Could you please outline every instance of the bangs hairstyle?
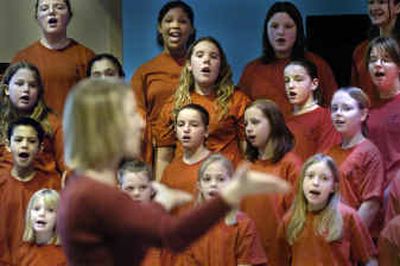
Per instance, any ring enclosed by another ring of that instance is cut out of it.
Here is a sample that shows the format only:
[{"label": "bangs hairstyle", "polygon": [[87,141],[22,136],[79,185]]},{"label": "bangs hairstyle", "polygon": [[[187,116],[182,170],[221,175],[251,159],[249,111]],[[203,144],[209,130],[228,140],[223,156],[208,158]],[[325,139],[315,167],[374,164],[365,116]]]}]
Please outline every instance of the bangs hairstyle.
[{"label": "bangs hairstyle", "polygon": [[[71,18],[72,18],[73,14],[71,5],[70,0],[64,0],[64,2],[66,5],[68,9],[69,15],[69,22]],[[35,17],[34,15],[35,19],[39,18],[37,16],[39,8],[39,4],[40,0],[36,0],[35,5]]]},{"label": "bangs hairstyle", "polygon": [[325,238],[327,242],[332,242],[338,240],[342,237],[343,225],[343,219],[339,209],[340,196],[339,198],[339,173],[336,165],[333,159],[329,156],[322,154],[316,154],[308,159],[303,165],[300,178],[298,178],[296,194],[291,210],[292,214],[289,221],[286,238],[290,245],[294,244],[303,230],[306,222],[306,218],[308,210],[307,207],[307,201],[304,195],[303,184],[307,170],[310,166],[321,162],[325,163],[333,175],[334,181],[335,191],[331,194],[325,207],[317,216],[316,220],[314,222],[315,232]]},{"label": "bangs hairstyle", "polygon": [[[43,199],[46,208],[51,208],[57,211],[59,206],[60,197],[58,192],[52,189],[42,189],[35,192],[30,199],[27,207],[25,219],[25,229],[23,235],[23,242],[34,243],[36,242],[36,235],[33,229],[33,226],[31,220],[31,211],[39,200],[39,199]],[[56,224],[53,230],[53,236],[47,244],[61,245],[60,238],[57,233]]]},{"label": "bangs hairstyle", "polygon": [[398,44],[396,40],[391,37],[388,37],[381,36],[374,38],[368,45],[367,50],[365,56],[365,62],[367,70],[370,62],[371,56],[371,52],[373,48],[376,48],[379,52],[387,54],[394,63],[398,66],[400,66],[400,49]]},{"label": "bangs hairstyle", "polygon": [[188,104],[179,109],[175,116],[175,126],[177,123],[177,121],[179,113],[183,110],[189,109],[191,110],[195,110],[200,116],[203,123],[205,127],[208,127],[209,125],[209,114],[207,110],[202,106],[197,104],[191,103],[189,104]]},{"label": "bangs hairstyle", "polygon": [[368,111],[371,107],[371,103],[369,98],[367,94],[360,88],[356,87],[343,87],[338,89],[335,93],[340,92],[344,92],[346,93],[353,99],[357,102],[357,105],[360,110],[365,111],[367,112],[367,117],[362,123],[362,133],[366,138],[368,134],[368,128],[367,123],[368,117]]},{"label": "bangs hairstyle", "polygon": [[71,91],[68,96],[65,106],[63,120],[64,142],[65,159],[66,163],[70,168],[82,170],[93,168],[108,164],[110,160],[121,158],[125,149],[126,129],[126,119],[123,113],[125,112],[123,104],[127,97],[132,97],[134,105],[134,98],[129,86],[122,82],[118,81],[91,79],[86,79],[79,82]]},{"label": "bangs hairstyle", "polygon": [[[298,60],[293,60],[286,65],[285,68],[291,65],[296,65],[301,67],[304,68],[308,75],[310,76],[311,80],[318,79],[319,81],[318,70],[318,69],[316,65],[312,62],[306,59],[296,59]],[[315,101],[319,104],[323,104],[323,96],[322,98],[320,87],[319,89],[319,85],[313,92],[313,97]]]},{"label": "bangs hairstyle", "polygon": [[267,13],[264,21],[263,36],[262,42],[263,52],[261,57],[262,63],[266,64],[270,63],[277,59],[273,48],[269,40],[268,35],[268,24],[271,18],[277,13],[285,13],[291,17],[294,22],[296,26],[296,39],[293,46],[290,59],[300,59],[304,58],[305,48],[305,41],[303,21],[301,14],[295,5],[290,2],[284,1],[282,2],[275,2],[270,8]]},{"label": "bangs hairstyle", "polygon": [[145,162],[137,159],[128,159],[126,160],[122,160],[119,167],[118,174],[118,181],[121,186],[124,182],[124,177],[127,172],[134,173],[136,173],[145,172],[148,180],[150,182],[154,180],[151,169],[150,168]]},{"label": "bangs hairstyle", "polygon": [[[193,10],[188,4],[183,1],[178,0],[174,0],[172,1],[168,1],[159,11],[157,20],[158,26],[160,26],[164,17],[171,9],[178,8],[182,9],[187,16],[189,20],[192,27],[193,32],[192,33],[189,37],[187,42],[186,47],[190,46],[195,40],[196,38],[196,31],[194,25],[194,14]],[[157,28],[157,44],[161,47],[165,46],[164,45],[164,41],[161,32],[160,34]]]},{"label": "bangs hairstyle", "polygon": [[[198,171],[198,176],[197,180],[198,186],[200,185],[200,181],[203,176],[204,176],[206,171],[210,165],[217,162],[221,163],[223,167],[227,170],[227,173],[230,178],[232,177],[234,172],[234,168],[232,162],[224,156],[222,154],[216,153],[215,153],[206,158],[202,163]],[[199,191],[197,199],[197,203],[199,203],[204,202],[204,198]]]},{"label": "bangs hairstyle", "polygon": [[23,117],[11,122],[8,128],[7,133],[7,138],[10,143],[13,135],[15,128],[19,126],[28,126],[34,129],[36,132],[38,140],[38,145],[39,145],[43,142],[45,133],[40,123],[33,119],[28,117]]},{"label": "bangs hairstyle", "polygon": [[9,122],[16,120],[21,117],[26,115],[19,112],[11,101],[8,94],[11,80],[17,72],[21,69],[26,69],[32,72],[36,82],[38,90],[38,96],[37,100],[29,117],[39,122],[42,126],[45,131],[45,133],[51,137],[54,133],[49,121],[48,120],[48,114],[52,112],[50,108],[45,104],[44,95],[44,88],[40,74],[38,68],[34,65],[28,62],[24,61],[20,61],[10,65],[6,70],[2,79],[0,83],[0,100],[1,104],[0,121],[0,132],[1,142],[5,143],[4,142],[7,137],[7,133]]},{"label": "bangs hairstyle", "polygon": [[215,101],[218,108],[218,118],[222,120],[229,111],[230,101],[235,89],[232,79],[232,73],[230,65],[228,64],[226,56],[219,42],[213,37],[208,36],[197,39],[189,48],[186,58],[186,62],[181,72],[179,84],[174,95],[174,114],[184,105],[191,103],[190,93],[194,90],[195,83],[193,75],[189,69],[190,60],[196,46],[201,42],[209,42],[215,45],[219,51],[221,64],[220,65],[219,74],[214,84],[216,97]]},{"label": "bangs hairstyle", "polygon": [[92,68],[94,64],[95,63],[102,60],[107,60],[112,63],[115,68],[116,68],[118,72],[118,76],[121,78],[125,78],[125,73],[122,66],[120,62],[114,55],[107,53],[102,53],[96,55],[89,61],[86,73],[86,76],[89,77],[91,76]]},{"label": "bangs hairstyle", "polygon": [[[270,100],[264,99],[260,99],[251,103],[246,109],[246,111],[250,108],[255,108],[259,109],[262,113],[269,121],[271,130],[270,135],[268,141],[272,141],[274,154],[271,159],[272,163],[276,163],[280,161],[284,156],[287,153],[293,148],[294,144],[294,137],[292,133],[286,124],[283,116],[276,103]],[[253,162],[258,159],[259,155],[258,149],[253,146],[246,138],[246,142],[247,142],[245,154],[247,159]]]}]

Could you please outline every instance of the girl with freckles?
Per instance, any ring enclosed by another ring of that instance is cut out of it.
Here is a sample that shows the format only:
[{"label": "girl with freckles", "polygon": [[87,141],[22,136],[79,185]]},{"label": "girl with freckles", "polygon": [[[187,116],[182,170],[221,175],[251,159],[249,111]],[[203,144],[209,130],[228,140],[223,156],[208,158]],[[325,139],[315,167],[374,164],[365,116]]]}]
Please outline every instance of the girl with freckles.
[{"label": "girl with freckles", "polygon": [[[251,168],[262,172],[276,175],[286,180],[293,185],[295,184],[301,168],[301,159],[291,151],[294,144],[294,137],[286,125],[282,114],[275,103],[269,100],[264,100],[260,99],[255,101],[246,108],[244,118],[246,139],[247,143],[246,150],[246,158],[251,164]],[[277,265],[276,234],[280,221],[284,214],[290,207],[293,196],[293,191],[285,196],[279,196],[261,195],[248,197],[244,199],[241,205],[241,210],[247,214],[254,220],[262,241],[263,247],[267,255],[269,265]]]},{"label": "girl with freckles", "polygon": [[72,17],[72,9],[70,0],[35,0],[35,18],[41,30],[41,38],[27,47],[17,52],[12,61],[14,63],[20,61],[27,61],[37,66],[43,78],[43,85],[45,89],[44,98],[46,102],[52,110],[61,115],[67,95],[73,85],[86,76],[86,69],[89,61],[94,55],[93,51],[68,36],[67,32],[68,26]]},{"label": "girl with freckles", "polygon": [[50,189],[41,189],[33,194],[30,200],[26,211],[25,230],[23,236],[23,244],[17,249],[15,261],[21,266],[42,266],[67,265],[65,256],[60,245],[60,239],[56,232],[56,218],[59,202],[59,195],[57,191]]},{"label": "girl with freckles", "polygon": [[287,125],[295,137],[295,143],[294,152],[304,160],[313,155],[319,152],[325,151],[335,144],[339,143],[340,138],[338,133],[334,129],[330,120],[330,113],[328,109],[324,108],[319,105],[319,98],[320,94],[319,81],[316,65],[310,61],[306,60],[291,61],[285,68],[284,73],[285,89],[288,101],[292,106],[292,115],[287,118]]},{"label": "girl with freckles", "polygon": [[321,154],[316,154],[307,160],[304,165],[298,182],[296,195],[293,206],[285,216],[278,230],[280,265],[305,265],[309,266],[318,265],[356,265],[356,263],[363,263],[360,265],[377,265],[375,258],[377,254],[371,238],[365,226],[354,209],[340,203],[339,196],[339,173],[334,162],[331,157]]},{"label": "girl with freckles", "polygon": [[400,170],[400,144],[398,140],[400,133],[400,51],[398,43],[394,39],[387,37],[378,37],[369,43],[367,51],[367,62],[369,71],[372,81],[376,87],[379,94],[379,101],[370,111],[367,123],[368,129],[368,137],[379,149],[383,157],[385,172],[386,176],[385,189],[388,188],[388,184],[394,179]]},{"label": "girl with freckles", "polygon": [[188,52],[185,64],[180,77],[180,82],[175,94],[164,107],[159,118],[156,140],[157,149],[156,172],[158,179],[167,164],[170,163],[173,157],[178,158],[182,157],[182,145],[176,142],[173,132],[173,126],[174,116],[181,107],[189,103],[195,103],[204,107],[210,115],[210,121],[206,146],[211,151],[221,153],[236,164],[242,159],[240,147],[244,143],[242,134],[243,125],[242,120],[245,107],[251,102],[245,94],[234,87],[232,79],[232,72],[228,63],[224,52],[221,46],[217,40],[211,37],[205,37],[197,39],[190,48]]},{"label": "girl with freckles", "polygon": [[378,149],[370,140],[366,138],[367,132],[366,124],[370,105],[368,97],[360,88],[352,87],[340,89],[334,94],[331,105],[331,114],[332,122],[336,129],[340,134],[342,139],[340,144],[333,147],[327,152],[335,161],[339,168],[340,178],[339,190],[341,195],[341,200],[348,205],[356,209],[361,219],[369,229],[373,238],[377,239],[383,223],[383,213],[378,210],[381,209],[383,201],[384,179],[384,165],[381,153]]},{"label": "girl with freckles", "polygon": [[275,101],[285,117],[291,115],[291,106],[288,102],[284,90],[285,86],[281,76],[286,65],[292,60],[306,59],[312,62],[317,66],[320,79],[321,95],[321,103],[324,107],[329,103],[333,93],[337,87],[334,75],[328,63],[316,54],[305,50],[305,41],[303,19],[299,10],[293,3],[285,1],[277,1],[272,4],[265,17],[263,29],[262,44],[262,55],[258,58],[248,63],[244,69],[239,82],[239,88],[249,96],[252,100],[261,99],[269,99]]}]

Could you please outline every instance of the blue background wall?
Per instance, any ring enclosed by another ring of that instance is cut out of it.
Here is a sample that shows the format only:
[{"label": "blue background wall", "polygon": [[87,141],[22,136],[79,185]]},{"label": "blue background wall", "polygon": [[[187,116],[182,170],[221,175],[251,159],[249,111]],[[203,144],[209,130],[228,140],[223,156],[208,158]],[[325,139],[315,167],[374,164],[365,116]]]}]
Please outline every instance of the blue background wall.
[{"label": "blue background wall", "polygon": [[[195,14],[195,25],[198,37],[208,35],[216,37],[221,43],[227,55],[234,73],[234,80],[238,81],[244,66],[250,60],[259,56],[261,52],[261,40],[264,17],[268,8],[276,1],[256,0],[188,0],[186,2],[193,7]],[[123,58],[125,71],[129,80],[138,66],[158,54],[161,50],[156,43],[156,37],[157,15],[160,8],[167,0],[122,0],[123,38]],[[367,9],[365,0],[292,0],[302,13],[304,19],[309,15],[365,14]],[[342,29],[338,29],[338,35]]]}]

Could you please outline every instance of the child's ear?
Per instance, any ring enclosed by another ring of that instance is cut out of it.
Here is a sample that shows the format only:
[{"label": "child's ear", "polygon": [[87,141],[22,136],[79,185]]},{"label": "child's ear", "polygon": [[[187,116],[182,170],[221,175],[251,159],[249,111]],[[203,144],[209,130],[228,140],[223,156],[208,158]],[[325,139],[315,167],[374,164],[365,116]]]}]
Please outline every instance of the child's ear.
[{"label": "child's ear", "polygon": [[9,152],[11,152],[10,143],[9,139],[7,139],[5,140],[6,150]]},{"label": "child's ear", "polygon": [[319,80],[318,78],[314,78],[312,81],[312,82],[311,86],[312,84],[311,90],[314,91],[317,89],[318,89],[319,85]]},{"label": "child's ear", "polygon": [[362,116],[361,117],[361,121],[364,121],[362,122],[366,121],[366,120],[368,116],[368,111],[370,111],[366,108],[365,108],[361,110]]},{"label": "child's ear", "polygon": [[41,153],[44,149],[44,144],[42,141],[39,145],[39,151],[41,151]]},{"label": "child's ear", "polygon": [[2,85],[4,86],[3,90],[4,88],[4,92],[6,96],[9,96],[9,89],[8,85],[4,84],[6,85]]}]

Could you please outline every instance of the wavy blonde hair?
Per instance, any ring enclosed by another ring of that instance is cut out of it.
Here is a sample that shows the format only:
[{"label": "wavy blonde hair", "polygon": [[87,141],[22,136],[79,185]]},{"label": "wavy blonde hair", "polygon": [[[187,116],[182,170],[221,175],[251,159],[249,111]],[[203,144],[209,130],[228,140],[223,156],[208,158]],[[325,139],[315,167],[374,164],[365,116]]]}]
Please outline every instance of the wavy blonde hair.
[{"label": "wavy blonde hair", "polygon": [[193,75],[189,69],[190,60],[196,46],[201,42],[209,42],[215,45],[219,50],[221,61],[219,73],[218,77],[215,83],[215,91],[216,97],[215,101],[218,108],[218,117],[220,121],[229,111],[231,97],[233,94],[235,88],[232,79],[232,72],[229,64],[228,64],[226,56],[221,46],[217,40],[210,36],[200,38],[193,43],[190,47],[187,54],[185,66],[182,70],[180,77],[179,85],[174,95],[174,113],[175,117],[179,109],[187,104],[192,103],[190,94],[194,89],[194,85],[195,83]]},{"label": "wavy blonde hair", "polygon": [[[31,218],[31,211],[39,199],[43,198],[44,202],[46,208],[51,208],[57,210],[59,206],[60,197],[58,192],[52,189],[42,189],[35,192],[32,196],[30,200],[26,211],[25,222],[25,229],[23,235],[23,241],[30,243],[36,243],[36,235],[33,229]],[[47,244],[51,244],[60,245],[61,243],[60,238],[56,230],[56,225],[53,230],[53,236]]]},{"label": "wavy blonde hair", "polygon": [[29,116],[31,118],[39,122],[42,126],[47,136],[52,137],[54,133],[49,121],[48,116],[52,111],[46,104],[44,100],[44,88],[41,77],[39,71],[36,66],[32,64],[25,61],[20,61],[9,66],[5,72],[4,76],[0,83],[0,104],[1,108],[0,117],[0,143],[4,144],[7,137],[7,131],[8,127],[11,122],[16,120],[21,117],[26,116],[26,114],[21,114],[15,107],[13,103],[12,103],[8,94],[9,84],[14,75],[21,69],[26,69],[32,72],[36,80],[38,87],[38,98]]},{"label": "wavy blonde hair", "polygon": [[304,228],[305,223],[308,210],[307,209],[307,201],[304,195],[303,188],[303,183],[307,169],[312,165],[323,161],[333,174],[335,186],[335,191],[330,196],[327,204],[323,210],[317,215],[317,219],[314,220],[314,225],[316,233],[326,238],[326,241],[330,242],[338,240],[342,237],[343,225],[343,219],[338,206],[340,200],[338,191],[339,177],[339,172],[333,159],[327,155],[321,154],[316,154],[308,159],[304,164],[297,185],[297,193],[291,210],[292,214],[289,221],[286,238],[289,244],[293,245]]}]

